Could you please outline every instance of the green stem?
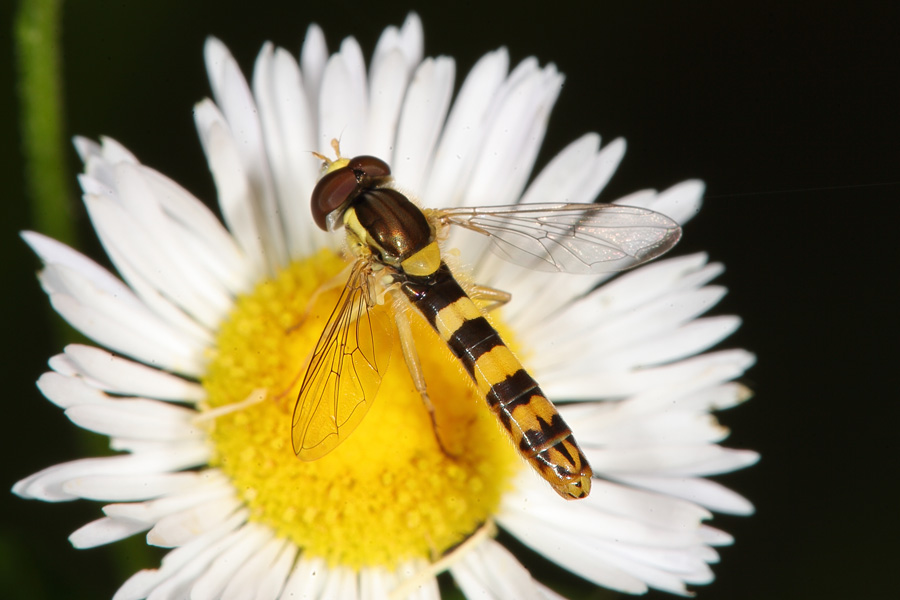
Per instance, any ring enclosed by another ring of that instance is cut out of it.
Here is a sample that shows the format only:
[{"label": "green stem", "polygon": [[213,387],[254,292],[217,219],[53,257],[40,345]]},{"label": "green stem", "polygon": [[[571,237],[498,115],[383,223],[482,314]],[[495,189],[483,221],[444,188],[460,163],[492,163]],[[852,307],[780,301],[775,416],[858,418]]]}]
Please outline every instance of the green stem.
[{"label": "green stem", "polygon": [[15,32],[18,65],[20,109],[26,184],[32,208],[32,222],[35,229],[69,245],[75,242],[72,205],[69,194],[66,163],[62,103],[62,86],[60,56],[60,34],[61,0],[21,0],[16,19]]}]

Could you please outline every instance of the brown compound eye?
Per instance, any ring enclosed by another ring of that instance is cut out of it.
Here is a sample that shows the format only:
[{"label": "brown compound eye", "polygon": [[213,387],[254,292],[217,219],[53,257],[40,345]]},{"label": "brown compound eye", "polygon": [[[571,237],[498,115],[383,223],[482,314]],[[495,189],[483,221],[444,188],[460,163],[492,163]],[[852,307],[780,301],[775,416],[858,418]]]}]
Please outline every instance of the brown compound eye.
[{"label": "brown compound eye", "polygon": [[316,225],[327,232],[327,216],[357,195],[359,191],[359,183],[356,173],[348,167],[344,167],[327,174],[319,180],[311,195],[311,212]]},{"label": "brown compound eye", "polygon": [[383,179],[390,176],[391,172],[389,165],[384,161],[376,157],[363,155],[356,157],[350,160],[347,167],[355,173],[359,182],[362,187],[366,187]]}]

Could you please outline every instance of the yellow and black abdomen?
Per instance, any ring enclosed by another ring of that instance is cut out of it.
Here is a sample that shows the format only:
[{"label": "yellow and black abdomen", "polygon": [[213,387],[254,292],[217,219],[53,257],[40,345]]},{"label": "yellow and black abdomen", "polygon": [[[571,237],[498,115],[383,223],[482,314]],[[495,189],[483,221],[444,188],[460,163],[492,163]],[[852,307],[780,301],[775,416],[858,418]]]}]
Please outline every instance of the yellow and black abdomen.
[{"label": "yellow and black abdomen", "polygon": [[575,441],[569,428],[535,381],[522,366],[487,320],[454,278],[447,266],[442,261],[439,269],[420,282],[412,277],[401,286],[406,295],[460,360],[517,448],[539,473],[563,497],[574,499],[583,498],[589,493],[592,470]]}]

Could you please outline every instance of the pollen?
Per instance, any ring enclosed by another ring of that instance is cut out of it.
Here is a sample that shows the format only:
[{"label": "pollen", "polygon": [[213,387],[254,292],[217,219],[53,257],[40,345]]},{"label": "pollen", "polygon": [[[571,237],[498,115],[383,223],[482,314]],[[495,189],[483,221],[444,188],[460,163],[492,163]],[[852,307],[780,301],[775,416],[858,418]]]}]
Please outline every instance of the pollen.
[{"label": "pollen", "polygon": [[[374,344],[392,344],[391,357],[375,401],[358,428],[334,450],[313,462],[302,462],[294,453],[291,440],[292,416],[309,359],[342,290],[336,279],[346,266],[344,259],[325,249],[313,257],[296,262],[237,301],[232,314],[220,329],[214,354],[203,382],[208,394],[204,409],[223,413],[209,420],[210,437],[214,450],[211,464],[229,476],[254,521],[263,524],[298,546],[308,557],[321,557],[331,564],[357,569],[379,565],[391,569],[415,557],[433,561],[477,531],[497,511],[503,494],[511,488],[512,477],[522,464],[483,399],[449,350],[418,314],[410,314],[416,348],[435,410],[436,429],[410,376],[395,334],[380,333]],[[248,404],[246,400],[261,389],[266,391],[263,401]],[[241,407],[228,412],[228,405]],[[384,305],[371,310],[389,310]]]}]

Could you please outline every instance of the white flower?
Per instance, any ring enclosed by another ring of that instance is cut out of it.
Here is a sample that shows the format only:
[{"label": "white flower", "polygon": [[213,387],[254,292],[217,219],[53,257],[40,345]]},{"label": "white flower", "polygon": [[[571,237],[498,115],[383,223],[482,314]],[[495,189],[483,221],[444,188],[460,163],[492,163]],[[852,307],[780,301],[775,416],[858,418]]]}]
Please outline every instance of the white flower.
[{"label": "white flower", "polygon": [[[79,426],[108,435],[118,456],[82,459],[49,468],[15,484],[17,495],[48,501],[102,500],[104,516],[71,534],[77,548],[93,547],[147,531],[147,543],[172,548],[158,569],[139,571],[120,588],[115,598],[333,598],[440,597],[435,574],[448,569],[468,598],[555,598],[492,535],[494,522],[538,552],[591,582],[633,594],[651,587],[686,595],[687,585],[710,583],[716,546],[732,542],[728,535],[704,524],[711,511],[750,514],[750,502],[704,477],[755,463],[757,454],[717,446],[728,434],[709,413],[731,407],[750,395],[734,382],[755,360],[745,350],[704,351],[728,336],[740,323],[736,316],[698,318],[720,300],[725,290],[707,283],[723,270],[701,254],[663,260],[625,274],[595,290],[600,278],[537,273],[499,262],[479,246],[451,237],[447,247],[465,246],[460,262],[473,265],[472,279],[513,293],[498,322],[550,398],[573,401],[561,407],[594,468],[593,492],[586,500],[565,503],[514,457],[483,406],[458,400],[475,395],[444,349],[418,330],[424,369],[441,419],[452,420],[460,455],[452,460],[436,450],[430,424],[400,360],[382,386],[381,399],[351,440],[318,462],[300,463],[290,450],[290,413],[298,375],[330,306],[303,315],[313,290],[340,271],[339,237],[316,229],[307,202],[320,170],[312,151],[324,152],[337,136],[344,155],[377,155],[392,165],[397,184],[430,207],[558,201],[592,202],[625,153],[622,139],[600,147],[600,137],[590,133],[572,143],[527,184],[562,78],[553,65],[542,67],[531,57],[510,70],[505,48],[488,54],[474,66],[451,105],[455,65],[449,57],[423,59],[423,32],[415,14],[399,29],[385,30],[367,72],[359,45],[350,37],[329,57],[321,29],[310,27],[298,63],[287,51],[264,45],[250,87],[219,40],[206,43],[206,61],[215,100],[197,104],[195,120],[218,192],[225,228],[196,198],[110,140],[75,142],[86,166],[80,181],[91,220],[122,281],[83,255],[38,233],[22,234],[46,265],[39,278],[57,312],[105,349],[73,344],[52,359],[39,388]],[[644,190],[620,202],[650,208],[685,223],[699,208],[703,185],[691,180],[659,193]]]}]

